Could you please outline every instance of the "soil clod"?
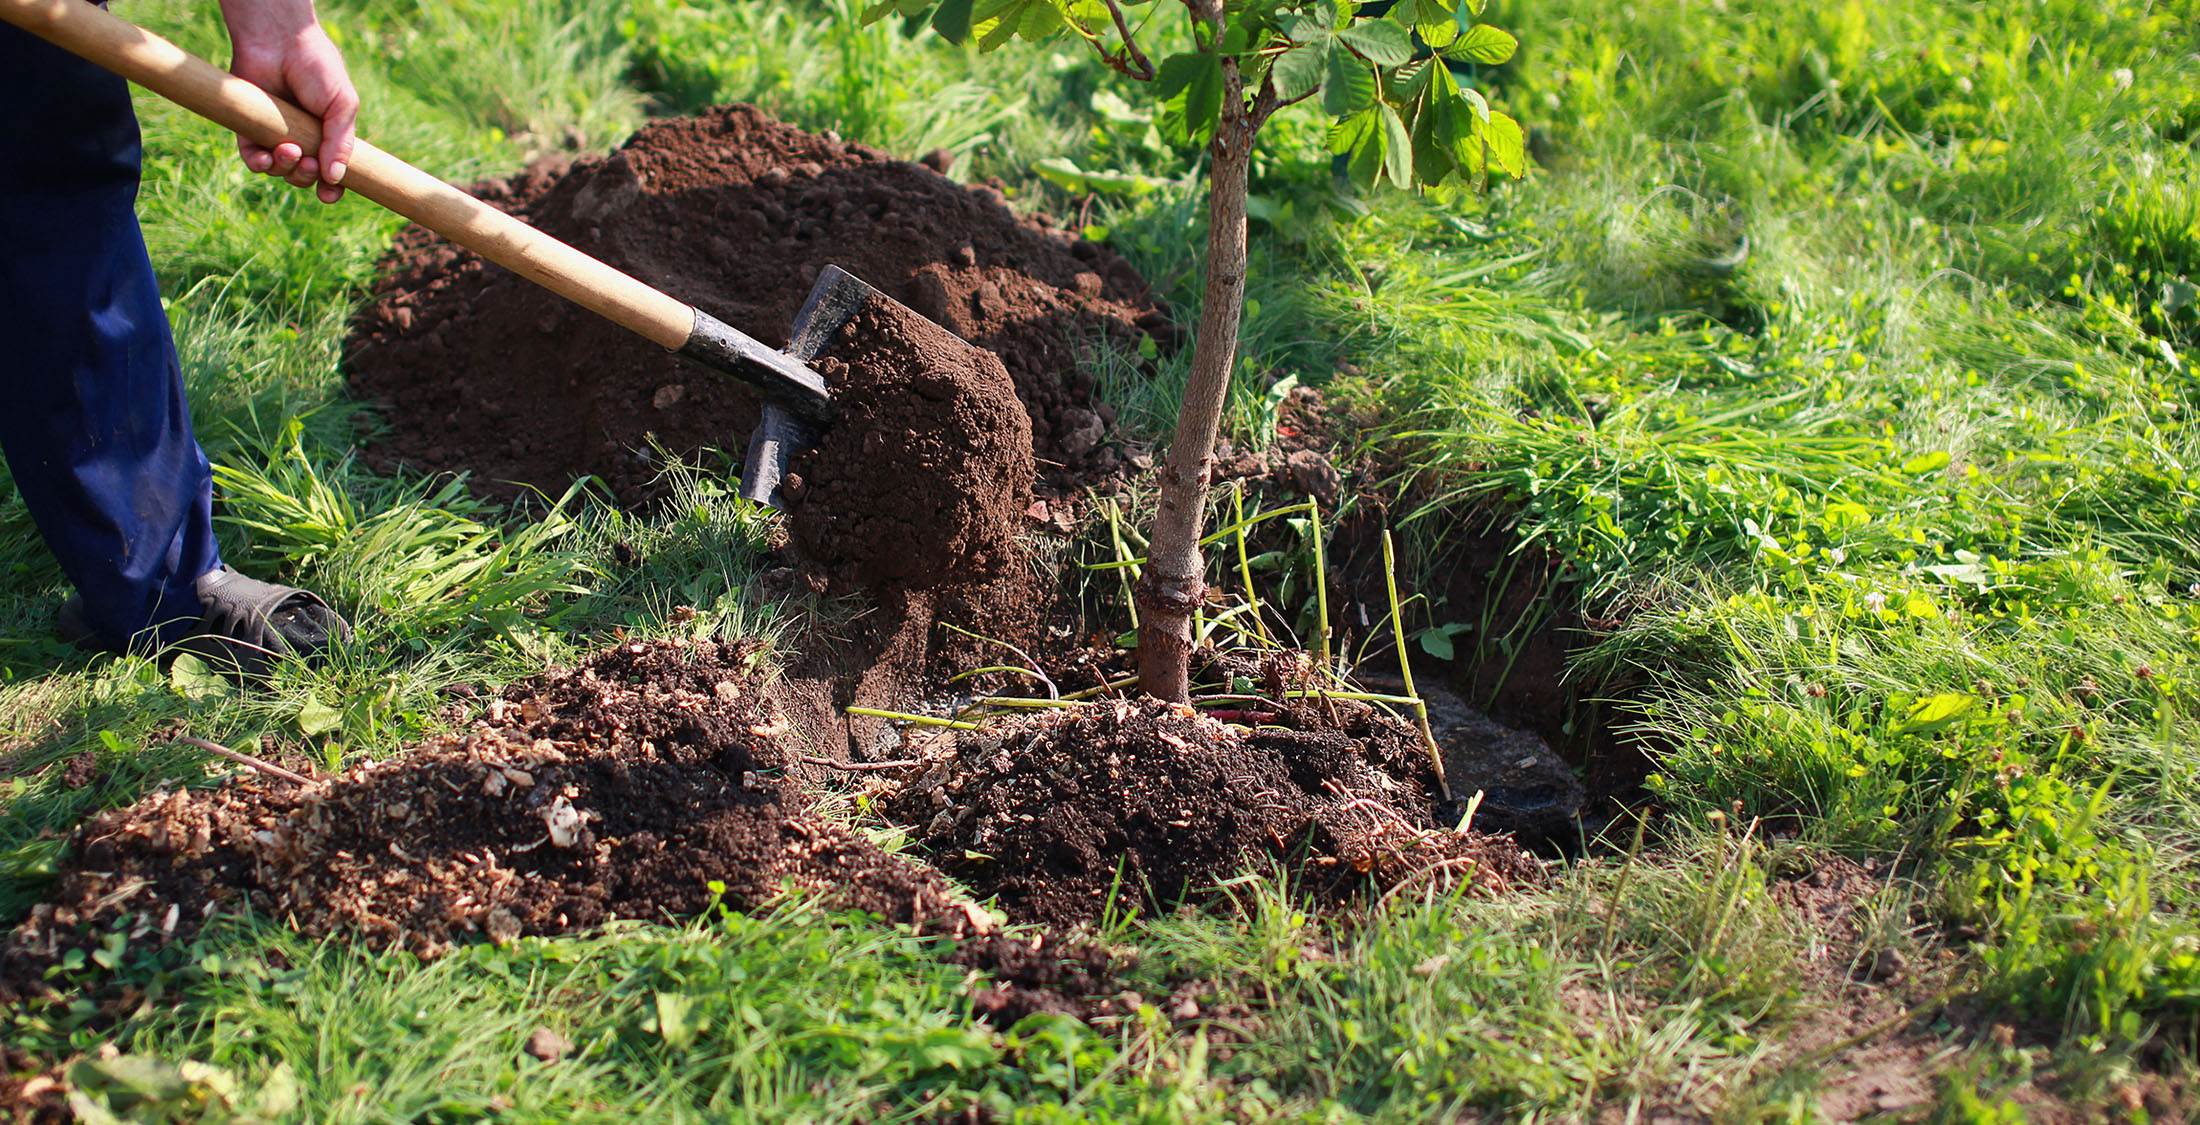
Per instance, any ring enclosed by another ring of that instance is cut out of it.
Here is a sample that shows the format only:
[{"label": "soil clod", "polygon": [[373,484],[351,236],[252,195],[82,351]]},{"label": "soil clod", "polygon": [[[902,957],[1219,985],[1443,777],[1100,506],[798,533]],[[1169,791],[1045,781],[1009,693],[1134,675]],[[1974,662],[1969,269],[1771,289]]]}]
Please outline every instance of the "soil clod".
[{"label": "soil clod", "polygon": [[815,364],[833,389],[834,419],[815,447],[795,453],[785,488],[792,539],[798,551],[836,576],[868,588],[973,583],[1000,572],[1013,557],[1013,537],[1030,502],[1033,465],[1029,424],[1000,360],[890,301],[871,299],[841,329],[835,347]]}]

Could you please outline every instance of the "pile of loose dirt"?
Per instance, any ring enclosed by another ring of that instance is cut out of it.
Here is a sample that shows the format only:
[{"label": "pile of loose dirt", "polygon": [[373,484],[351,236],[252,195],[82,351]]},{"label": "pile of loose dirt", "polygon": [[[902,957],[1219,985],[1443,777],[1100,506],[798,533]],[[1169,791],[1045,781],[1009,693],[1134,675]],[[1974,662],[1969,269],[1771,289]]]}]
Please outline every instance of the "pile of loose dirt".
[{"label": "pile of loose dirt", "polygon": [[[1099,454],[1108,408],[1094,405],[1074,352],[1094,336],[1135,343],[1143,332],[1172,345],[1174,331],[1134,269],[1108,249],[1011,213],[995,191],[958,185],[927,167],[775,122],[749,106],[734,106],[647,126],[612,154],[476,186],[483,198],[774,346],[782,345],[821,266],[837,264],[1002,360],[1025,407],[1037,452],[1060,476],[1073,477]],[[470,472],[485,492],[509,495],[517,482],[557,494],[574,476],[595,475],[627,503],[647,498],[661,470],[652,444],[674,455],[741,444],[757,418],[756,398],[742,385],[692,365],[427,233],[410,229],[386,263],[374,300],[356,317],[347,365],[354,393],[382,404],[391,430],[368,450],[369,465]]]},{"label": "pile of loose dirt", "polygon": [[138,934],[187,937],[214,914],[246,910],[287,920],[306,933],[342,933],[376,949],[401,948],[431,957],[462,940],[571,932],[618,918],[692,917],[718,898],[739,909],[769,901],[786,886],[822,891],[834,902],[906,923],[928,924],[960,914],[938,874],[820,821],[784,774],[786,725],[749,668],[752,652],[736,645],[630,643],[508,689],[469,731],[304,787],[263,780],[214,790],[161,793],[97,818],[78,833],[79,849],[53,893],[0,949],[0,980],[26,981],[85,928],[122,924]]},{"label": "pile of loose dirt", "polygon": [[837,577],[868,588],[969,584],[1000,572],[1014,556],[1013,540],[1030,502],[1033,465],[1029,425],[1000,361],[889,301],[871,299],[844,326],[833,349],[815,365],[833,387],[834,419],[815,447],[795,454],[784,487],[792,539],[802,555]]},{"label": "pile of loose dirt", "polygon": [[1397,776],[1396,749],[1411,731],[1362,711],[1332,731],[1233,727],[1183,707],[1150,701],[1115,701],[1050,711],[934,743],[879,805],[887,817],[916,827],[922,848],[942,869],[983,895],[997,895],[1010,916],[1065,925],[1095,919],[1118,894],[1117,908],[1166,909],[1275,859],[1286,865],[1298,890],[1332,902],[1372,884],[1387,891],[1411,882],[1439,887],[1465,882],[1480,891],[1498,891],[1534,872],[1534,864],[1507,840],[1434,828],[1425,790]]}]

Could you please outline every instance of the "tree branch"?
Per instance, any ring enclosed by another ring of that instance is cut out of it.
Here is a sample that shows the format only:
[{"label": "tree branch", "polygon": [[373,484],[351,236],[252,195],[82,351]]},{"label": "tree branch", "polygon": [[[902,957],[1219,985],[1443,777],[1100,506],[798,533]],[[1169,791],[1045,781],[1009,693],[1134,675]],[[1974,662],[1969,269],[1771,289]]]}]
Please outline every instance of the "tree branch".
[{"label": "tree branch", "polygon": [[1292,104],[1288,102],[1279,102],[1275,91],[1273,65],[1264,76],[1260,87],[1256,94],[1250,111],[1252,128],[1256,131],[1261,128],[1273,113],[1283,105]]},{"label": "tree branch", "polygon": [[[1137,45],[1124,13],[1116,0],[1104,0],[1123,43],[1125,53],[1108,61],[1111,68],[1141,81],[1151,81],[1156,75],[1156,70],[1150,60]],[[1109,56],[1103,49],[1102,54],[1105,60]],[[1129,69],[1134,64],[1137,70]]]}]

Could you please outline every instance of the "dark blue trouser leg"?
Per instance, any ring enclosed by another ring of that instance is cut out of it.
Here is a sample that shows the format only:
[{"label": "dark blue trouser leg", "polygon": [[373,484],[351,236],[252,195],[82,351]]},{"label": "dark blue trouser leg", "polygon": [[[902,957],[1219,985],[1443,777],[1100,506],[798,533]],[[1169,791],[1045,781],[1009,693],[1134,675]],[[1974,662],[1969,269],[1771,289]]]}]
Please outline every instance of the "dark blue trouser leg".
[{"label": "dark blue trouser leg", "polygon": [[124,80],[10,26],[0,25],[0,446],[31,515],[62,568],[84,597],[90,623],[109,641],[173,641],[202,615],[191,586],[198,576],[220,565],[210,521],[210,471],[193,433],[173,342],[134,210],[141,154],[139,131]]}]

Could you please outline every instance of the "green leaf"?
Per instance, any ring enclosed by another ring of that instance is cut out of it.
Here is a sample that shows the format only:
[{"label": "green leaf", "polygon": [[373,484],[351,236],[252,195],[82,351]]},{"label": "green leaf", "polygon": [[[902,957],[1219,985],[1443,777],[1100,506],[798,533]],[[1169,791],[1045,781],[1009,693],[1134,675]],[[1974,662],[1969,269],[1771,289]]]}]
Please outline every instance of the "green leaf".
[{"label": "green leaf", "polygon": [[1113,192],[1139,196],[1149,193],[1159,187],[1159,182],[1143,175],[1111,171],[1088,171],[1080,168],[1069,158],[1057,157],[1035,161],[1032,169],[1044,178],[1068,191],[1079,194]]},{"label": "green leaf", "polygon": [[338,710],[322,702],[316,697],[309,697],[296,714],[296,718],[300,731],[309,736],[317,736],[339,729],[342,725],[342,715]]},{"label": "green leaf", "polygon": [[1041,41],[1057,32],[1069,22],[1065,14],[1051,3],[1035,3],[1027,6],[1016,32],[1028,41],[1036,42]]},{"label": "green leaf", "polygon": [[230,679],[215,672],[198,655],[187,653],[177,656],[171,666],[169,676],[171,687],[180,696],[193,701],[224,697],[234,693],[234,685]]},{"label": "green leaf", "polygon": [[1490,65],[1500,64],[1509,60],[1517,49],[1517,40],[1508,32],[1488,24],[1477,24],[1469,29],[1445,50],[1446,57],[1470,59],[1475,62]]},{"label": "green leaf", "polygon": [[1396,67],[1411,61],[1413,52],[1409,35],[1405,29],[1397,24],[1386,20],[1361,22],[1338,32],[1336,37],[1377,67]]},{"label": "green leaf", "polygon": [[1357,130],[1354,143],[1347,157],[1347,170],[1352,180],[1363,188],[1371,188],[1385,172],[1385,153],[1386,133],[1383,124],[1373,108],[1354,115],[1354,120],[1365,123]]},{"label": "green leaf", "polygon": [[1155,80],[1158,94],[1165,100],[1174,97],[1185,90],[1191,81],[1194,73],[1205,64],[1205,58],[1197,52],[1187,52],[1172,55],[1162,60],[1158,66]]},{"label": "green leaf", "polygon": [[1341,155],[1350,153],[1361,143],[1367,133],[1377,130],[1378,126],[1371,112],[1365,112],[1341,119],[1333,124],[1327,135],[1327,147],[1331,153]]},{"label": "green leaf", "polygon": [[1194,71],[1185,89],[1185,118],[1188,129],[1194,138],[1203,139],[1212,132],[1219,119],[1224,83],[1220,57],[1209,54],[1197,55],[1202,65]]},{"label": "green leaf", "polygon": [[1378,103],[1377,108],[1384,134],[1384,158],[1383,171],[1395,186],[1410,190],[1414,182],[1413,152],[1411,138],[1403,122],[1395,110],[1386,103]]},{"label": "green leaf", "polygon": [[974,0],[944,0],[933,14],[930,22],[933,29],[944,38],[953,43],[964,43],[969,37]]},{"label": "green leaf", "polygon": [[2200,287],[2182,278],[2178,278],[2163,282],[2158,300],[2164,315],[2171,315],[2195,305],[2196,301],[2200,301]]},{"label": "green leaf", "polygon": [[1462,88],[1457,86],[1456,81],[1452,79],[1447,68],[1444,77],[1444,83],[1450,87],[1450,91],[1470,106],[1476,119],[1481,122],[1488,122],[1491,112],[1487,101],[1480,91],[1470,87]]},{"label": "green leaf", "polygon": [[1482,127],[1490,158],[1499,169],[1514,177],[1524,176],[1527,168],[1524,136],[1520,127],[1514,119],[1502,113],[1493,113]]},{"label": "green leaf", "polygon": [[1292,101],[1309,96],[1320,89],[1327,60],[1328,49],[1326,44],[1293,47],[1275,58],[1272,70],[1276,93],[1283,101]]},{"label": "green leaf", "polygon": [[112,1095],[118,1094],[156,1105],[178,1099],[190,1090],[192,1084],[176,1065],[152,1057],[133,1055],[119,1055],[109,1059],[84,1059],[70,1066],[68,1074],[70,1084],[81,1089]]},{"label": "green leaf", "polygon": [[1941,450],[1920,455],[1907,460],[1899,467],[1901,472],[1908,475],[1920,475],[1942,469],[1952,461],[1949,451]]},{"label": "green leaf", "polygon": [[1419,23],[1415,24],[1415,30],[1431,48],[1441,51],[1451,45],[1459,36],[1460,28],[1456,19],[1448,16],[1432,22]]},{"label": "green leaf", "polygon": [[1373,71],[1350,52],[1332,50],[1327,57],[1327,73],[1323,86],[1323,108],[1331,117],[1344,118],[1367,108],[1376,100],[1376,82]]},{"label": "green leaf", "polygon": [[691,1013],[697,1001],[696,996],[680,993],[656,992],[654,996],[655,1018],[654,1029],[668,1046],[676,1050],[686,1050],[694,1041],[701,1025],[691,1021]]},{"label": "green leaf", "polygon": [[862,24],[868,25],[898,11],[898,0],[878,0],[878,2],[866,7],[860,15],[859,20]]},{"label": "green leaf", "polygon": [[1327,22],[1302,15],[1291,16],[1288,23],[1282,29],[1284,36],[1292,42],[1299,44],[1312,44],[1324,42],[1333,36]]},{"label": "green leaf", "polygon": [[960,1027],[938,1027],[923,1033],[916,1041],[917,1055],[927,1067],[945,1067],[958,1071],[986,1065],[994,1061],[997,1055],[988,1035]]},{"label": "green leaf", "polygon": [[1940,728],[1969,710],[1976,701],[1972,695],[1957,693],[1939,693],[1916,702],[1910,709],[1901,726],[1902,732],[1913,732]]},{"label": "green leaf", "polygon": [[1450,100],[1439,98],[1423,98],[1414,102],[1415,110],[1410,126],[1415,174],[1421,183],[1432,185],[1440,183],[1457,167],[1453,147],[1446,135],[1448,119],[1457,113],[1456,104]]},{"label": "green leaf", "polygon": [[1390,101],[1402,103],[1420,97],[1431,84],[1431,74],[1433,70],[1443,69],[1441,64],[1432,58],[1422,58],[1393,70],[1383,76],[1383,84]]},{"label": "green leaf", "polygon": [[1455,658],[1455,648],[1450,638],[1440,633],[1424,632],[1419,639],[1420,646],[1426,654],[1441,660],[1449,661]]}]

